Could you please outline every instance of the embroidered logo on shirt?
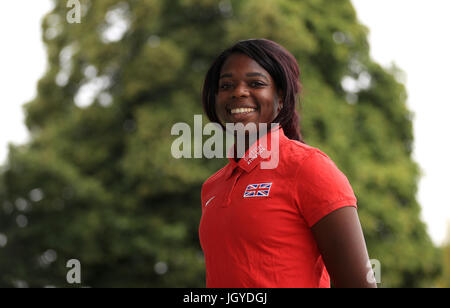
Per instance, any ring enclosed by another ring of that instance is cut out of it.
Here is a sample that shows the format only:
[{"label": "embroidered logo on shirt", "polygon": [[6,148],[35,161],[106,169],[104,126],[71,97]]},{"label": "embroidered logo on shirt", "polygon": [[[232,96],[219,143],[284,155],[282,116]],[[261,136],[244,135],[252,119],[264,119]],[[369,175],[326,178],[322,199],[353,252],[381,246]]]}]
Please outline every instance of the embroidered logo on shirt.
[{"label": "embroidered logo on shirt", "polygon": [[259,156],[261,156],[264,152],[265,154],[266,148],[261,145],[259,145],[259,146],[249,152],[249,157],[244,157],[244,159],[247,163],[249,165]]},{"label": "embroidered logo on shirt", "polygon": [[248,185],[244,193],[243,197],[268,197],[272,183],[261,183],[259,184],[252,184]]}]

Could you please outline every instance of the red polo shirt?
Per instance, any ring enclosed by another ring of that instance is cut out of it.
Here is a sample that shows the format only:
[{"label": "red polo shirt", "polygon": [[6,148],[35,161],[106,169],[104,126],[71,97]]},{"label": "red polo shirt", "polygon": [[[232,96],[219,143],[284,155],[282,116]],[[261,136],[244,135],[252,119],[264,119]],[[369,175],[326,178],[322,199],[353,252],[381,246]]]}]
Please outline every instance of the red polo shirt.
[{"label": "red polo shirt", "polygon": [[[202,206],[202,214],[199,230],[200,242],[205,256],[206,278],[207,287],[260,288],[287,287],[330,287],[330,279],[310,228],[323,217],[339,208],[347,206],[357,206],[357,200],[345,175],[340,171],[329,157],[318,149],[287,138],[279,127],[261,138],[249,148],[244,157],[237,164],[231,157],[228,164],[209,178],[203,185],[201,194]],[[271,169],[263,169],[262,165],[278,155],[278,163]],[[278,146],[271,146],[271,140],[278,140]]]}]

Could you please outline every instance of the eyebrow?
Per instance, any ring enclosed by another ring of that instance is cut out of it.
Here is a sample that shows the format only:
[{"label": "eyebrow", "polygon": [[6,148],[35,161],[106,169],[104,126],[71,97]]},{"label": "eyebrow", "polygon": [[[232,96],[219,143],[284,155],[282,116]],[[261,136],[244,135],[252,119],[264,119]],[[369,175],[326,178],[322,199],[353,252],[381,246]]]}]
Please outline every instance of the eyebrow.
[{"label": "eyebrow", "polygon": [[[247,73],[246,76],[249,77],[254,77],[259,76],[265,78],[268,82],[269,80],[264,74],[257,72],[250,72],[252,73]],[[227,73],[222,75],[218,78],[220,79],[225,78],[231,78],[232,76],[232,74],[231,73]]]}]

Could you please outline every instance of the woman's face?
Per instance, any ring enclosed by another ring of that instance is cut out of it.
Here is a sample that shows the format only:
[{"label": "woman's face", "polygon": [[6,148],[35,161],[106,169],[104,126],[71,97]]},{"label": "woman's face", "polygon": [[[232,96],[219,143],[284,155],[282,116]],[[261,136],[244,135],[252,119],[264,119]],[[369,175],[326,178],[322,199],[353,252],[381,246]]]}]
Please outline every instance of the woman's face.
[{"label": "woman's face", "polygon": [[239,53],[234,53],[227,58],[222,67],[220,75],[218,92],[216,96],[216,103],[215,108],[217,116],[223,125],[227,123],[241,123],[245,125],[249,123],[255,123],[258,128],[258,123],[271,123],[278,114],[282,107],[282,97],[281,92],[278,93],[274,82],[270,74],[255,61],[246,55]]}]

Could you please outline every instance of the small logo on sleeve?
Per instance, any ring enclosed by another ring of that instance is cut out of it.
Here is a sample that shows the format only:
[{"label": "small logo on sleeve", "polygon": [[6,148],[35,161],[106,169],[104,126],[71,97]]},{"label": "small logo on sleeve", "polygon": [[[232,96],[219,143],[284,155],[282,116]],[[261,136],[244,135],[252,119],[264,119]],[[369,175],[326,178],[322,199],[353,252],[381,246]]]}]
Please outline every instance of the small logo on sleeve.
[{"label": "small logo on sleeve", "polygon": [[244,198],[251,197],[268,197],[272,183],[262,183],[258,184],[251,184],[247,186],[243,196]]}]

